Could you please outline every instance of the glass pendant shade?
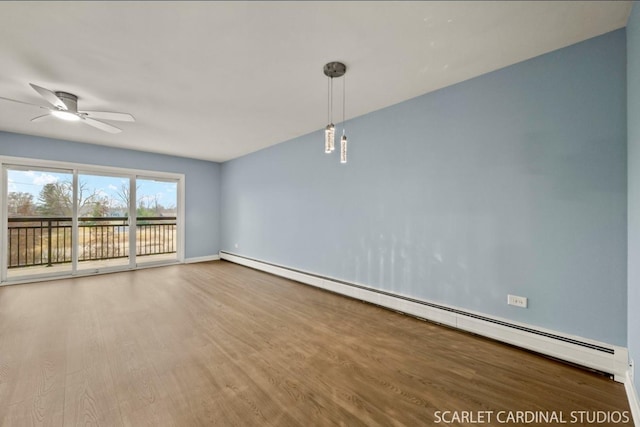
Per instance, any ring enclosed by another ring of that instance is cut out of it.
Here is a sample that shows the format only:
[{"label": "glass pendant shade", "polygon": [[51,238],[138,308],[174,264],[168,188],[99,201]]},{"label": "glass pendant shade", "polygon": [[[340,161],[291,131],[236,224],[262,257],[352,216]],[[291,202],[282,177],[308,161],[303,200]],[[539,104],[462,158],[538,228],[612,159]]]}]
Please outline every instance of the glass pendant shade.
[{"label": "glass pendant shade", "polygon": [[335,147],[335,127],[331,122],[325,129],[325,153],[330,153],[334,151]]},{"label": "glass pendant shade", "polygon": [[343,163],[347,163],[347,139],[346,135],[342,135],[341,139],[340,156],[340,162]]}]

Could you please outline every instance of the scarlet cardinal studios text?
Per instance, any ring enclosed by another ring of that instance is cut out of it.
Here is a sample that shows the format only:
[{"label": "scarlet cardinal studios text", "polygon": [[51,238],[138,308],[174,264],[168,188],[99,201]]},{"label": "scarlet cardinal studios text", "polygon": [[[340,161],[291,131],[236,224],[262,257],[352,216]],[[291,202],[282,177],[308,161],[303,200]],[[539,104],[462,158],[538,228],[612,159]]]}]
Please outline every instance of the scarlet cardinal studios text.
[{"label": "scarlet cardinal studios text", "polygon": [[542,423],[551,424],[599,424],[606,423],[613,424],[630,422],[630,415],[628,411],[572,411],[568,412],[558,411],[495,411],[491,410],[481,411],[445,411],[434,411],[434,423],[439,424],[465,423],[474,424],[538,424]]}]

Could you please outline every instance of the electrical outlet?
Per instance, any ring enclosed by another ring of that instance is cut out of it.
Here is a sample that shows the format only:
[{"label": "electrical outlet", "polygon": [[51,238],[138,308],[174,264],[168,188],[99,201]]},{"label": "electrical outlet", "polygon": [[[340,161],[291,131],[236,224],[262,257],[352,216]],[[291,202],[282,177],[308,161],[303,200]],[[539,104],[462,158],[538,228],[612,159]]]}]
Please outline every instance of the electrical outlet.
[{"label": "electrical outlet", "polygon": [[518,306],[518,307],[527,308],[528,304],[528,299],[525,297],[518,296],[512,295],[508,295],[508,301],[507,301],[509,305]]}]

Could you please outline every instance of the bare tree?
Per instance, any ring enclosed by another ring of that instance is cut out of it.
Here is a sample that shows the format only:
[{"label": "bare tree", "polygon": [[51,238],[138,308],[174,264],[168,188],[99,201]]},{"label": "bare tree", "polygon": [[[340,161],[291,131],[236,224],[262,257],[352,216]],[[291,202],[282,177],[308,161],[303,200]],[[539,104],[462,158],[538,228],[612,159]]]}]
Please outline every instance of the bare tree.
[{"label": "bare tree", "polygon": [[122,202],[125,206],[129,206],[130,192],[130,185],[123,183],[122,182],[120,189],[116,191],[116,195],[120,202]]},{"label": "bare tree", "polygon": [[23,192],[9,192],[8,195],[8,207],[8,217],[18,217],[31,216],[35,215],[35,211],[36,207],[33,200],[33,195],[29,193]]},{"label": "bare tree", "polygon": [[46,183],[40,192],[38,202],[39,200],[38,211],[39,213],[45,216],[71,216],[73,208],[72,193],[72,186],[70,182],[63,181],[63,182]]},{"label": "bare tree", "polygon": [[[67,181],[62,181],[45,184],[39,195],[39,205],[37,209],[40,214],[47,216],[57,216],[68,217],[72,215],[73,209],[73,190],[72,183]],[[109,202],[107,198],[102,196],[100,192],[95,189],[91,191],[85,182],[79,182],[78,189],[78,214],[83,215],[89,213],[103,212],[104,213],[108,211]],[[102,207],[96,211],[96,206]]]}]

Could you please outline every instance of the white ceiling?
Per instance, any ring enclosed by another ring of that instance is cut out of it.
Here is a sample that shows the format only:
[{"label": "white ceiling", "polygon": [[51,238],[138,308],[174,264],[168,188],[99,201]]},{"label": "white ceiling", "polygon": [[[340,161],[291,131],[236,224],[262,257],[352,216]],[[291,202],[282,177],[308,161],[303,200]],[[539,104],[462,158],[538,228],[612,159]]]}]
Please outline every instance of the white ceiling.
[{"label": "white ceiling", "polygon": [[[82,124],[58,121],[30,122],[31,118],[43,113],[38,108],[0,100],[0,130],[218,161],[225,161],[325,127],[327,119],[327,81],[321,69],[326,62],[338,60],[347,64],[347,118],[358,116],[473,77],[625,26],[632,2],[605,1],[389,2],[168,2],[69,2],[13,2],[0,2],[0,96],[45,105],[44,100],[30,88],[29,83],[78,95],[80,109],[128,112],[136,116],[136,123],[111,122],[124,130],[115,136]],[[334,81],[341,95],[341,79]],[[342,115],[336,103],[336,116]]]}]

